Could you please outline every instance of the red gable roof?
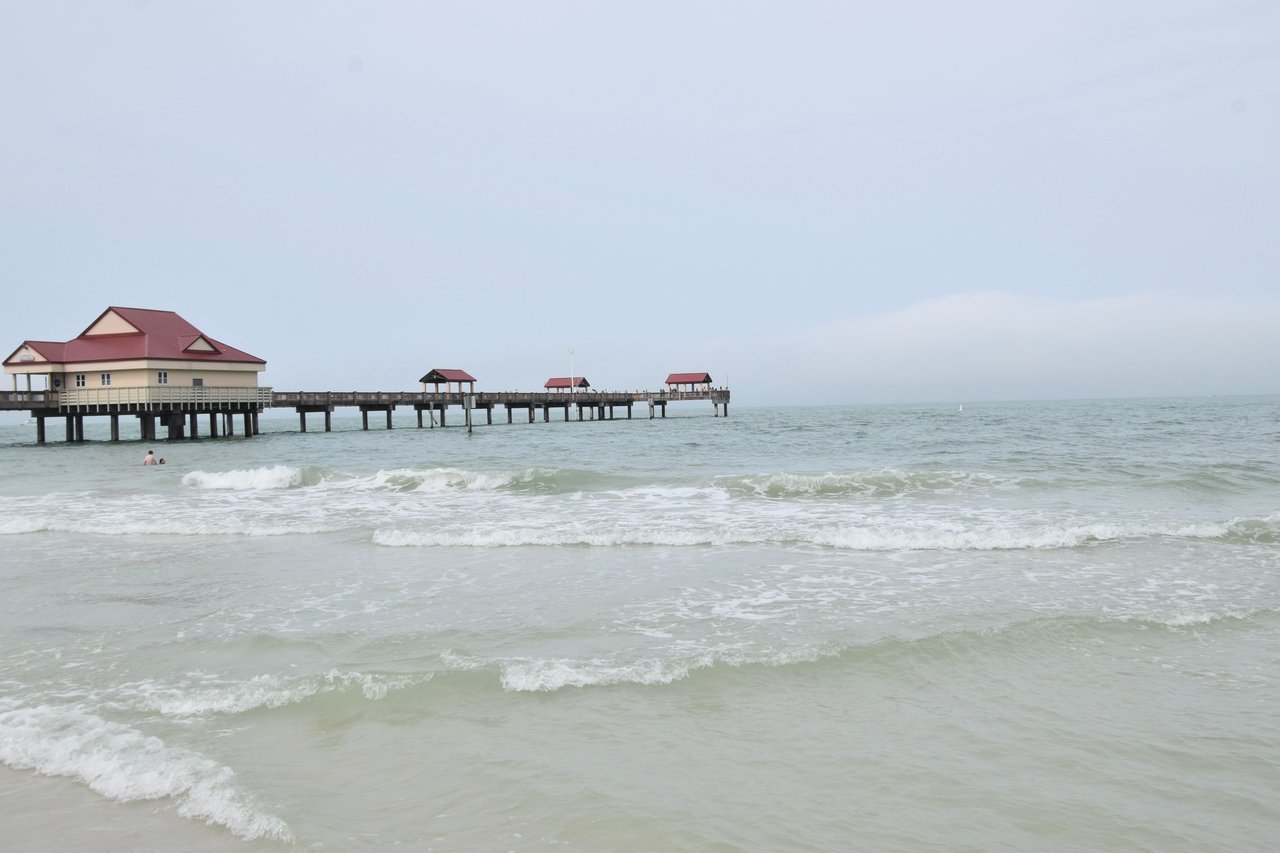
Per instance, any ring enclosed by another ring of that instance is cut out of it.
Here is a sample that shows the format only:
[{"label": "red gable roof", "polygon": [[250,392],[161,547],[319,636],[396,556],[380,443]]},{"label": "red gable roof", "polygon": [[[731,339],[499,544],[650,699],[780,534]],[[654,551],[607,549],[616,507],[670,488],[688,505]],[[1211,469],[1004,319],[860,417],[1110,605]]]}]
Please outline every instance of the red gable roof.
[{"label": "red gable roof", "polygon": [[[264,360],[209,337],[173,311],[114,307],[107,309],[76,338],[65,343],[24,341],[51,362],[67,364],[91,362],[146,359],[209,362],[267,364]],[[114,314],[134,331],[89,334],[108,314]]]},{"label": "red gable roof", "polygon": [[713,381],[709,373],[702,372],[698,373],[673,373],[668,376],[666,380],[666,384],[708,384]]},{"label": "red gable roof", "polygon": [[585,377],[552,377],[544,384],[544,388],[553,389],[576,387],[590,387],[590,384]]},{"label": "red gable roof", "polygon": [[456,369],[432,369],[418,381],[425,383],[460,382],[475,382],[477,380],[465,371]]}]

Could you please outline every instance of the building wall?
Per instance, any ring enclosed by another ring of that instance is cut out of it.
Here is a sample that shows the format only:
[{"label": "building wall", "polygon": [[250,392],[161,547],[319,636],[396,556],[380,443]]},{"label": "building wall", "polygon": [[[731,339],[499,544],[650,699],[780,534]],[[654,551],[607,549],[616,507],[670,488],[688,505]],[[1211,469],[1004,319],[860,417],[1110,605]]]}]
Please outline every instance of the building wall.
[{"label": "building wall", "polygon": [[91,389],[103,387],[102,374],[110,374],[110,388],[156,386],[160,384],[158,375],[160,371],[167,371],[167,385],[171,387],[191,386],[196,378],[202,379],[204,387],[231,387],[242,388],[257,387],[259,365],[239,366],[220,364],[215,367],[184,362],[106,362],[67,367],[66,372],[53,375],[62,382],[60,388],[76,389],[75,379],[77,374],[85,374],[85,388]]}]

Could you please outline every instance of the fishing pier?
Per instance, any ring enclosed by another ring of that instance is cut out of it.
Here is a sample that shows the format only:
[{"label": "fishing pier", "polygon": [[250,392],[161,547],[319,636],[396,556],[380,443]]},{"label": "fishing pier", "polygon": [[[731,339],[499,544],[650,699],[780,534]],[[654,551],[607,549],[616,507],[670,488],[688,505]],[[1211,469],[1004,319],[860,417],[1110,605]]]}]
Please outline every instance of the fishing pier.
[{"label": "fishing pier", "polygon": [[668,403],[692,400],[710,404],[714,417],[729,417],[729,388],[668,389],[657,391],[602,391],[583,389],[531,392],[409,391],[397,392],[275,391],[270,388],[226,388],[190,386],[19,391],[0,391],[0,411],[27,411],[34,421],[37,443],[47,442],[49,421],[63,420],[66,442],[83,442],[86,417],[109,417],[111,441],[120,441],[120,418],[137,418],[141,440],[176,439],[259,434],[259,414],[266,409],[292,408],[298,415],[299,431],[308,432],[308,415],[322,415],[323,431],[332,431],[332,414],[339,409],[359,410],[364,431],[370,429],[370,413],[385,415],[385,429],[393,429],[393,413],[400,408],[415,410],[417,428],[445,427],[450,421],[450,409],[456,409],[457,425],[471,430],[483,418],[484,425],[494,425],[494,408],[505,410],[507,424],[521,422],[550,421],[614,420],[622,411],[629,420],[638,406],[650,419],[667,417]]},{"label": "fishing pier", "polygon": [[[637,405],[646,406],[650,418],[665,417],[668,404],[677,400],[710,402],[714,416],[728,416],[729,388],[714,386],[707,372],[668,374],[663,391],[598,391],[583,376],[551,377],[540,392],[475,391],[476,379],[464,370],[435,368],[420,378],[420,391],[388,392],[278,392],[258,385],[258,374],[266,369],[266,361],[205,334],[173,311],[113,306],[102,312],[80,335],[70,341],[24,340],[2,364],[13,381],[12,391],[0,391],[0,410],[29,411],[39,444],[47,440],[47,420],[63,419],[67,443],[85,441],[85,417],[109,417],[111,441],[120,441],[120,418],[137,418],[141,440],[155,440],[164,428],[168,439],[199,438],[203,421],[209,437],[236,435],[237,421],[245,438],[259,434],[259,415],[266,409],[291,408],[298,414],[300,432],[307,432],[309,415],[322,414],[325,431],[332,431],[332,413],[341,407],[360,410],[363,429],[369,430],[369,413],[384,413],[387,429],[392,429],[395,409],[409,406],[416,412],[417,428],[445,426],[450,408],[460,408],[464,426],[471,431],[481,411],[487,426],[494,423],[494,408],[503,407],[509,425],[522,410],[531,425],[540,409],[545,424],[557,409],[565,420],[612,420],[622,408],[630,420]],[[33,379],[44,384],[44,391],[33,387]],[[19,378],[25,379],[26,390],[18,389]]]}]

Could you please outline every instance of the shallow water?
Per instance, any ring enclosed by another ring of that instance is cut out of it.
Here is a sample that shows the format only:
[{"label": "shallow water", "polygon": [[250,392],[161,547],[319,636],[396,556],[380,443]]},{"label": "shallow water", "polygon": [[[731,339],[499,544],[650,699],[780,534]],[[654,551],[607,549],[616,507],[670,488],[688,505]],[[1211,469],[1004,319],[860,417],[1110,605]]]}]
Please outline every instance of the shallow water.
[{"label": "shallow water", "polygon": [[32,445],[32,427],[0,427],[0,534],[6,595],[0,606],[0,818],[13,849],[200,850],[245,849],[732,849],[1269,849],[1280,824],[1280,725],[1272,711],[1280,697],[1280,398],[1265,398],[734,410],[727,420],[691,404],[663,420],[501,425],[427,430],[360,431],[358,420],[335,418],[336,432],[297,434],[294,419],[264,420],[261,437],[154,443],[168,465],[143,469],[141,442]]}]

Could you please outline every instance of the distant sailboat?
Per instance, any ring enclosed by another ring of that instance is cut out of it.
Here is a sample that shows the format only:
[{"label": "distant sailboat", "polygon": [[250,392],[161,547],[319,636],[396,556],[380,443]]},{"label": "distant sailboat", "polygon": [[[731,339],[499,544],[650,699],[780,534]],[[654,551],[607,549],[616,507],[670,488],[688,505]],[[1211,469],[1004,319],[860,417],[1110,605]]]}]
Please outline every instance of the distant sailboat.
[{"label": "distant sailboat", "polygon": [[961,412],[963,412],[964,408],[963,404],[960,404],[959,407],[958,411]]}]

